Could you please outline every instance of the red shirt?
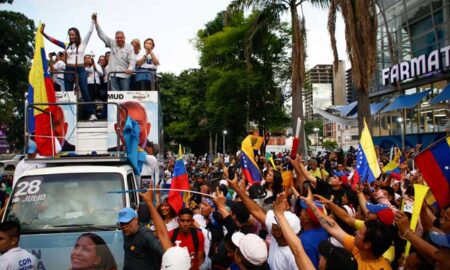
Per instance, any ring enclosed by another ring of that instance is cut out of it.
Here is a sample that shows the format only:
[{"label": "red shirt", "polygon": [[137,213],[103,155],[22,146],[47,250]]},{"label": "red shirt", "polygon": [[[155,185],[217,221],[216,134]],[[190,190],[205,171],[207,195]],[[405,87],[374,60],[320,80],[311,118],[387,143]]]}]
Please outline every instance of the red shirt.
[{"label": "red shirt", "polygon": [[[187,247],[189,253],[191,258],[191,270],[198,270],[199,268],[198,254],[199,253],[195,254],[195,250],[194,243],[192,237],[192,235],[190,231],[186,234],[185,234],[180,230],[178,233],[176,240],[181,241],[180,246],[181,247]],[[204,252],[204,238],[203,234],[200,230],[196,230],[197,235],[198,239],[198,252]],[[169,233],[169,237],[172,238],[174,231],[175,230],[171,230]]]}]

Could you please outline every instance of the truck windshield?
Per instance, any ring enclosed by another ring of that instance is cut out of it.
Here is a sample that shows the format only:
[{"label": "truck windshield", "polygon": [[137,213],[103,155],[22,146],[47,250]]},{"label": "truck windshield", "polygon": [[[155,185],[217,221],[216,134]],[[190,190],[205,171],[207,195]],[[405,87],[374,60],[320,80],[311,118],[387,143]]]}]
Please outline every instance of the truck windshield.
[{"label": "truck windshield", "polygon": [[125,206],[125,196],[121,194],[109,194],[108,191],[124,189],[124,183],[122,175],[117,173],[74,173],[72,174],[62,174],[27,176],[19,179],[14,189],[11,201],[7,211],[7,220],[14,220],[20,223],[24,232],[34,232],[70,230],[74,229],[79,230],[96,228],[115,228],[118,211]]}]

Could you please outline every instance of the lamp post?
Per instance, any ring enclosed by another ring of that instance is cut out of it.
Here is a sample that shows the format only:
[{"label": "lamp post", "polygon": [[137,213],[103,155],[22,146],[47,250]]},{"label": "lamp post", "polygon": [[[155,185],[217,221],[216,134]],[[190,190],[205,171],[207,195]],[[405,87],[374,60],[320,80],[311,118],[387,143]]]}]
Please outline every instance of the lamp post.
[{"label": "lamp post", "polygon": [[225,157],[225,137],[227,133],[227,130],[223,130],[223,154]]},{"label": "lamp post", "polygon": [[405,149],[405,136],[404,123],[404,119],[402,117],[398,117],[397,120],[397,121],[400,125],[401,131],[401,137],[402,149]]},{"label": "lamp post", "polygon": [[319,143],[318,144],[319,138],[318,133],[320,130],[320,129],[316,127],[314,128],[313,129],[314,133],[315,131],[316,137],[316,149],[318,147]]}]

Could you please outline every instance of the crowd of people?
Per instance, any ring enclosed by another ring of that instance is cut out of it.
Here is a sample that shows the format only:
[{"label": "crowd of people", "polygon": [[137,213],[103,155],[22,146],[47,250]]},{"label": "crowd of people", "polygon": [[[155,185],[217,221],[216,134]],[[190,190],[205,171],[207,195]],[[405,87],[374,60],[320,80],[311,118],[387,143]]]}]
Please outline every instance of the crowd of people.
[{"label": "crowd of people", "polygon": [[[183,194],[183,207],[178,210],[166,193],[158,187],[170,187],[177,157],[170,153],[165,155],[167,162],[161,173],[161,182],[150,185],[148,192],[140,194],[142,201],[138,209],[124,208],[118,214],[118,225],[124,234],[125,269],[160,269],[161,265],[167,269],[450,269],[450,205],[439,207],[428,195],[421,208],[417,229],[409,228],[416,196],[413,184],[427,185],[419,171],[415,169],[412,157],[421,149],[421,145],[402,151],[397,170],[382,173],[372,184],[355,181],[357,161],[356,149],[350,148],[346,153],[342,150],[320,153],[306,159],[299,155],[293,160],[288,153],[273,153],[269,155],[256,155],[255,159],[263,178],[260,182],[250,183],[243,173],[241,154],[220,156],[214,160],[208,160],[208,155],[200,156],[184,155],[183,159],[190,188]],[[76,267],[78,247],[96,241],[94,234],[80,236],[71,254],[72,269],[85,269]],[[8,223],[0,232],[0,239],[20,237],[20,225]],[[98,240],[103,247],[102,255],[94,262],[104,261],[103,266],[95,269],[116,269],[114,257],[105,260],[101,259],[111,253],[106,244]],[[8,261],[18,251],[18,240],[2,247],[0,261]],[[388,164],[391,159],[389,151],[376,148],[380,168]],[[411,249],[405,254],[406,242],[411,242]]]},{"label": "crowd of people", "polygon": [[[157,68],[160,64],[157,56],[154,52],[155,43],[152,38],[146,38],[141,49],[141,42],[137,39],[133,39],[130,44],[125,42],[125,35],[123,31],[116,31],[114,40],[104,33],[97,20],[97,15],[93,13],[91,25],[85,37],[81,38],[79,30],[73,27],[68,30],[69,40],[67,44],[45,33],[45,24],[41,28],[41,32],[45,38],[60,47],[63,51],[50,53],[48,62],[49,70],[52,74],[52,80],[57,91],[71,91],[75,89],[79,89],[83,102],[100,101],[107,102],[108,83],[110,85],[109,89],[114,91],[137,90],[145,90],[154,89]],[[86,53],[86,48],[95,27],[99,37],[110,50],[99,56],[95,63],[95,55]],[[94,104],[83,105],[84,113],[92,120],[97,120]],[[106,117],[105,111],[101,117]]]}]

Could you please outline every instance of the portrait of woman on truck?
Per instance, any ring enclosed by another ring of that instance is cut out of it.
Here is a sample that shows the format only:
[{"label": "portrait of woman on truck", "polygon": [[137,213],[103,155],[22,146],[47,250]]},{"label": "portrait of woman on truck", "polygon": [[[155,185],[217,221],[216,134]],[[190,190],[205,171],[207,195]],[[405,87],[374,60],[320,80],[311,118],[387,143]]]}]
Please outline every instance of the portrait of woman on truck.
[{"label": "portrait of woman on truck", "polygon": [[92,233],[83,233],[77,240],[75,244],[71,253],[71,270],[85,269],[106,270],[117,270],[117,265],[115,260],[109,248],[105,242],[101,237],[96,234]]}]

